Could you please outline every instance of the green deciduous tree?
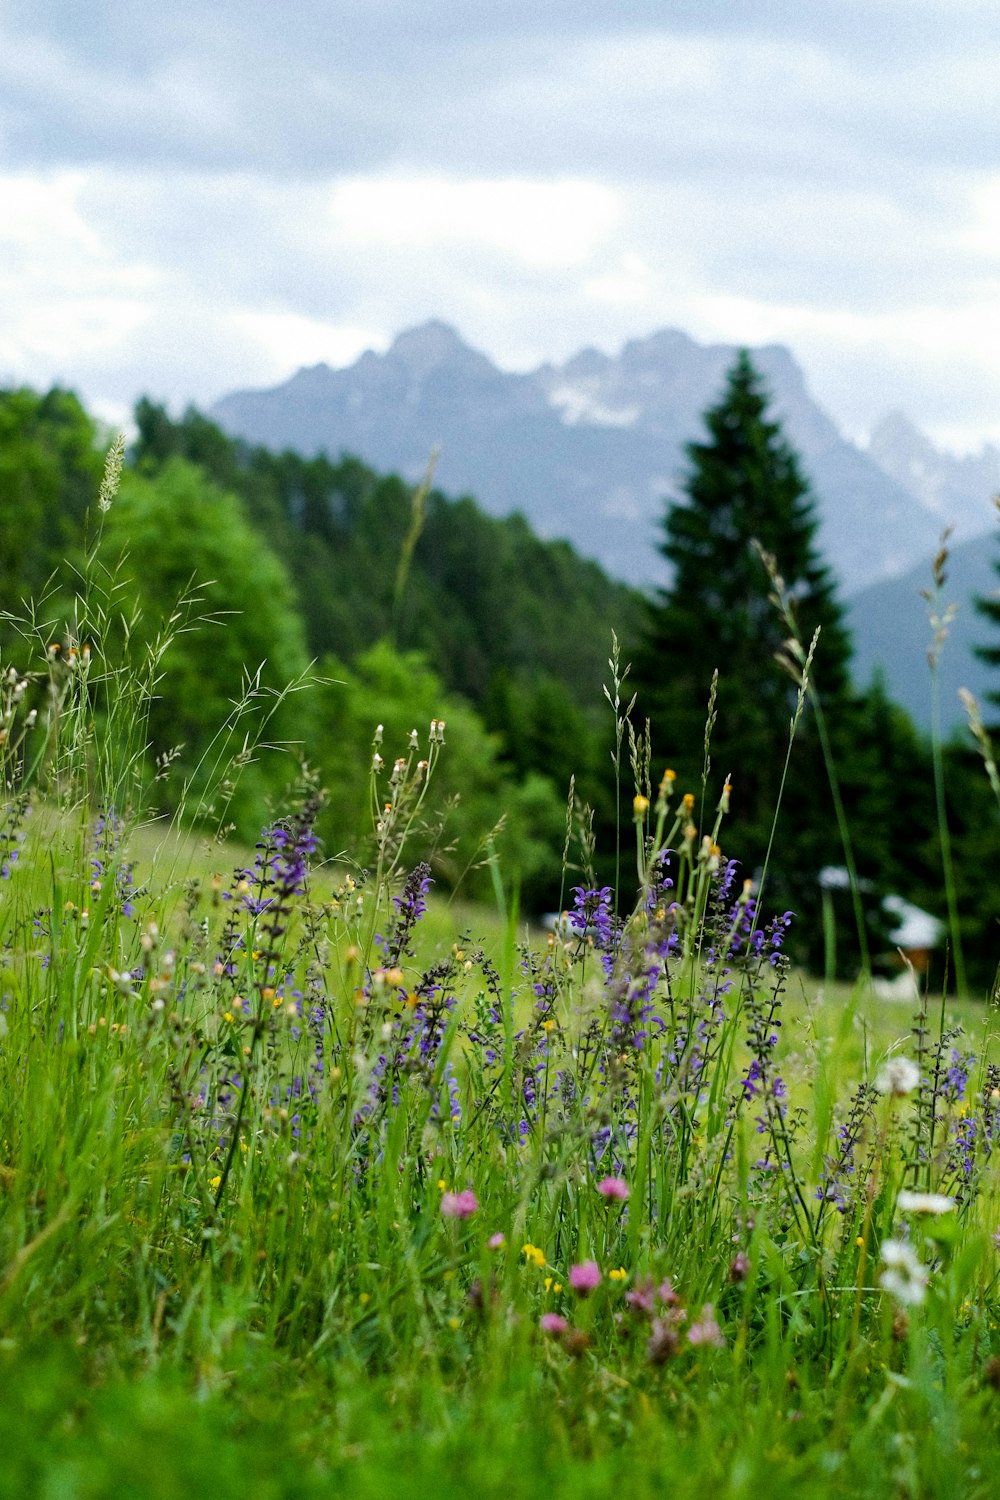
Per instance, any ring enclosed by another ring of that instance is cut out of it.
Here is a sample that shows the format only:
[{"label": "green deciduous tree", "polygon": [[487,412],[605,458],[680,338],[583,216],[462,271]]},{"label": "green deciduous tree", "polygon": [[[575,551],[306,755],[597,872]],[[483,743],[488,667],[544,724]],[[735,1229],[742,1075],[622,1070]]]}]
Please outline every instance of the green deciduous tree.
[{"label": "green deciduous tree", "polygon": [[319,825],[331,855],[344,850],[362,866],[373,866],[371,771],[375,726],[383,725],[380,751],[386,767],[377,784],[385,793],[395,759],[408,756],[411,732],[415,730],[419,746],[414,758],[427,757],[430,720],[445,720],[445,744],[407,845],[407,864],[427,857],[438,879],[461,888],[463,894],[491,897],[488,838],[502,816],[504,821],[495,838],[505,882],[517,879],[524,907],[553,906],[558,899],[565,804],[545,777],[529,772],[518,780],[501,761],[499,738],[486,730],[470,703],[447,691],[437,673],[419,653],[399,651],[383,640],[348,665],[332,658],[324,659],[317,744],[320,772],[330,795]]},{"label": "green deciduous tree", "polygon": [[3,609],[19,614],[29,603],[42,616],[59,617],[59,606],[53,599],[47,609],[44,598],[67,557],[78,553],[87,512],[97,497],[103,463],[96,427],[73,394],[56,388],[42,396],[25,388],[0,393],[0,591]]},{"label": "green deciduous tree", "polygon": [[[119,615],[129,621],[137,611],[130,650],[152,649],[164,630],[173,635],[149,718],[150,751],[161,762],[180,747],[162,798],[174,805],[187,783],[186,801],[192,810],[205,800],[224,821],[232,816],[242,834],[254,835],[267,813],[267,801],[295,776],[295,761],[252,748],[258,740],[297,747],[310,738],[308,697],[297,692],[279,703],[282,691],[307,673],[305,637],[296,611],[294,590],[285,569],[249,523],[240,500],[214,486],[198,468],[176,457],[151,477],[127,472],[107,519],[102,553],[109,569],[118,575]],[[228,780],[236,789],[227,810],[227,793],[216,789]]]},{"label": "green deciduous tree", "polygon": [[[521,515],[499,519],[485,514],[469,496],[454,501],[433,489],[427,501],[401,599],[394,598],[399,561],[412,521],[412,489],[396,476],[379,476],[355,458],[277,454],[228,437],[192,408],[178,421],[147,400],[135,408],[139,434],[134,450],[136,465],[149,476],[178,456],[200,466],[223,488],[240,494],[250,518],[294,578],[310,651],[318,660],[330,653],[347,668],[357,664],[374,642],[391,637],[402,652],[417,652],[449,694],[460,694],[483,715],[496,738],[508,801],[515,778],[544,777],[562,805],[573,773],[577,794],[595,809],[600,842],[614,868],[614,786],[610,771],[605,706],[601,691],[613,629],[629,653],[642,617],[643,600],[636,591],[608,579],[597,565],[578,557],[567,543],[540,540]],[[540,898],[548,906],[557,896],[558,882]],[[552,845],[561,850],[564,830],[561,821]]]}]

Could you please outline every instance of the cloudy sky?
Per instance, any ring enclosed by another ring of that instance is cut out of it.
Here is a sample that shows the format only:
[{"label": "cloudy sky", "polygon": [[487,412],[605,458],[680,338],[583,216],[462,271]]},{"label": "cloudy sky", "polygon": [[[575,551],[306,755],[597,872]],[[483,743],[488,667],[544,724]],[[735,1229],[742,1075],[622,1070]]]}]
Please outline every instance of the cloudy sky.
[{"label": "cloudy sky", "polygon": [[111,420],[144,391],[179,408],[190,399],[203,404],[235,387],[273,384],[304,363],[344,364],[413,323],[441,316],[507,369],[525,369],[591,344],[613,353],[626,339],[676,325],[701,340],[788,343],[804,367],[813,392],[850,436],[861,437],[891,408],[903,408],[939,442],[963,451],[1000,438],[1000,9],[997,0],[406,0],[90,0],[0,0],[0,383],[70,384]]}]

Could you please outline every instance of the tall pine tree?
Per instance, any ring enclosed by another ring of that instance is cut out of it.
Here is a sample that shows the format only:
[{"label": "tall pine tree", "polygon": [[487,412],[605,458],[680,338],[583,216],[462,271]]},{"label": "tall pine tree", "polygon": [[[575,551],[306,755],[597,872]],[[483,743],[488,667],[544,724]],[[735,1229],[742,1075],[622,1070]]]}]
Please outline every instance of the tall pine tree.
[{"label": "tall pine tree", "polygon": [[[830,574],[820,559],[816,544],[817,517],[807,481],[777,422],[768,418],[768,397],[746,351],[740,353],[730,371],[721,401],[706,414],[707,439],[690,444],[683,499],[667,507],[661,550],[671,570],[670,582],[651,603],[645,640],[635,669],[640,711],[651,717],[655,760],[673,765],[680,777],[679,790],[701,790],[706,704],[713,672],[718,669],[717,715],[711,741],[711,772],[705,793],[711,809],[727,773],[734,787],[724,846],[750,870],[762,863],[778,795],[797,687],[775,660],[790,634],[769,596],[772,586],[753,542],[772,554],[793,605],[802,639],[808,644],[817,625],[821,627],[814,679],[824,700],[834,706],[850,704],[850,643]],[[824,865],[841,859],[819,744],[807,711],[797,733],[774,866],[790,894]]]},{"label": "tall pine tree", "polygon": [[[1000,591],[987,596],[977,596],[974,601],[976,610],[988,620],[995,627],[1000,627]],[[1000,668],[1000,644],[995,643],[974,646],[974,652],[978,658],[995,668]],[[1000,709],[1000,687],[988,693],[987,697],[991,705]],[[994,571],[1000,576],[1000,558],[993,563]],[[993,500],[996,507],[1000,512],[1000,495]]]}]

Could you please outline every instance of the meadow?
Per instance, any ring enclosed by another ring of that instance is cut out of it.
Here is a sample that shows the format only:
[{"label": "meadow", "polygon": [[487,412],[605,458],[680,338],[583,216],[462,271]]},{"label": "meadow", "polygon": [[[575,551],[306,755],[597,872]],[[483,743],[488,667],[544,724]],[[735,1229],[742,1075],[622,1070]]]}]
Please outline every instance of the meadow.
[{"label": "meadow", "polygon": [[[911,1010],[876,999],[867,978],[834,987],[793,969],[784,952],[794,915],[769,907],[767,882],[744,884],[726,837],[729,784],[689,792],[665,769],[646,793],[650,750],[633,737],[617,892],[596,882],[587,818],[567,804],[563,918],[551,934],[525,925],[501,856],[491,858],[493,909],[451,901],[407,850],[448,752],[447,724],[436,720],[391,745],[374,725],[369,774],[373,854],[366,868],[328,861],[313,829],[325,794],[306,767],[252,849],[185,827],[190,808],[157,817],[158,779],[184,767],[144,768],[144,727],[167,637],[140,658],[87,646],[111,638],[113,586],[84,568],[75,633],[38,646],[30,668],[3,665],[0,704],[5,801],[0,849],[0,1494],[13,1496],[546,1495],[748,1495],[985,1496],[995,1494],[1000,1383],[999,1060],[985,998],[924,993]],[[246,744],[223,772],[226,788],[265,749]],[[626,733],[615,654],[611,685],[619,758]]]}]

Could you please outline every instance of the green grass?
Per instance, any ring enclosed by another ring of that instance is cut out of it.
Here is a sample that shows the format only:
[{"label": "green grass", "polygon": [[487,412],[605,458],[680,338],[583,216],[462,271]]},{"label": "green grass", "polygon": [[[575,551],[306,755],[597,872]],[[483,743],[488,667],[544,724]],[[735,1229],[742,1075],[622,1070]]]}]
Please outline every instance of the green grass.
[{"label": "green grass", "polygon": [[[721,805],[712,838],[700,847],[668,795],[636,810],[637,901],[620,924],[600,891],[581,896],[581,933],[523,931],[507,914],[501,865],[495,911],[450,902],[406,861],[407,783],[376,831],[375,875],[363,882],[323,865],[309,833],[316,806],[308,787],[251,850],[143,821],[140,778],[99,744],[101,707],[84,693],[62,701],[42,755],[28,765],[15,728],[4,743],[6,877],[0,890],[0,1495],[52,1497],[234,1495],[468,1496],[751,1495],[981,1496],[995,1493],[1000,1376],[1000,1092],[991,1013],[974,1001],[928,996],[917,1015],[858,986],[822,986],[783,959],[783,927],[728,882]],[[920,1083],[894,1091],[885,1064],[910,1058]],[[905,1193],[948,1195],[947,1211],[923,1215]],[[664,887],[658,857],[679,850],[676,884]],[[105,817],[123,788],[133,789],[121,823]]]},{"label": "green grass", "polygon": [[[756,1133],[747,1121],[732,1136],[728,1177],[708,1108],[680,1159],[641,1159],[656,1108],[647,1065],[633,1058],[637,1132],[625,1169],[633,1190],[628,1217],[596,1196],[586,1163],[596,1123],[581,1104],[517,1149],[496,1141],[498,1116],[475,1113],[486,1097],[480,1045],[468,1034],[485,971],[460,957],[452,1051],[465,1109],[458,1125],[432,1115],[447,1094],[433,1074],[402,1080],[406,1099],[380,1116],[380,1161],[367,1164],[342,1110],[318,1101],[308,1142],[297,1142],[264,1095],[304,1066],[285,1012],[253,1042],[256,1091],[239,1126],[245,1143],[213,1207],[236,1117],[233,1100],[187,1165],[180,1145],[193,1117],[176,1098],[180,1060],[197,1040],[202,1066],[225,1078],[241,1051],[224,1016],[235,988],[266,999],[250,943],[233,980],[218,976],[186,1000],[205,954],[220,947],[231,906],[213,894],[213,876],[251,862],[253,853],[140,830],[128,852],[143,895],[130,918],[108,891],[90,892],[87,924],[65,907],[92,873],[77,821],[45,819],[42,838],[27,839],[7,895],[0,1292],[0,1429],[6,1460],[0,1494],[173,1496],[210,1484],[215,1494],[505,1494],[604,1495],[626,1479],[633,1494],[752,1493],[988,1494],[997,1413],[991,1375],[996,1326],[992,1179],[985,1173],[961,1216],[957,1244],[928,1244],[938,1261],[929,1302],[895,1319],[885,1293],[855,1289],[856,1239],[887,1234],[894,1210],[881,1189],[854,1213],[851,1238],[833,1216],[812,1246],[797,1235],[787,1196],[748,1169]],[[811,1192],[820,1148],[846,1093],[891,1052],[908,1049],[907,1010],[789,973],[781,1055],[794,1109],[809,1115],[792,1144],[792,1160]],[[324,986],[338,1033],[363,1049],[376,1034],[365,1012],[388,999],[366,965],[364,1021],[345,981],[348,946],[373,926],[335,907],[338,878],[320,873],[288,924],[288,956],[296,982]],[[624,1301],[648,1272],[671,1275],[693,1321],[703,1300],[717,1307],[725,1348],[683,1347],[664,1366],[649,1362],[650,1324]],[[535,938],[536,963],[555,958],[553,1015],[568,1052],[607,1017],[598,959]],[[747,1062],[741,1009],[766,979],[751,968],[735,995],[717,1065],[728,1093]],[[453,910],[436,901],[404,980],[451,952]],[[606,1273],[597,1294],[580,1302],[565,1291],[570,1263],[592,1256]],[[467,909],[456,926],[487,939],[502,964],[505,932],[491,913]],[[479,1206],[469,1221],[441,1217],[441,1184],[475,1189]],[[160,959],[126,996],[108,984],[105,968]],[[539,1334],[539,1314],[559,1310],[579,1333],[579,1348]],[[678,1001],[704,978],[682,961],[675,976]],[[526,1065],[512,1037],[497,1036],[511,1075]],[[726,1279],[736,1247],[750,1257],[746,1281]],[[878,1148],[906,1157],[905,1136],[891,1129]],[[959,1012],[974,1036],[985,1016],[968,1002]],[[527,1264],[520,1243],[543,1246],[545,1266]],[[148,942],[155,921],[174,958]],[[532,1010],[522,992],[514,1008],[519,1025]],[[640,1193],[658,1217],[632,1211]]]}]

